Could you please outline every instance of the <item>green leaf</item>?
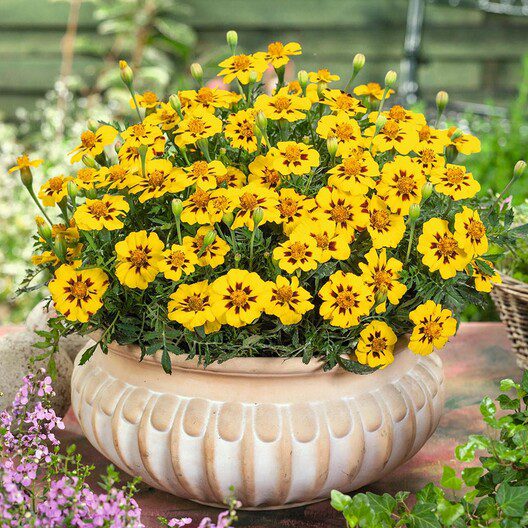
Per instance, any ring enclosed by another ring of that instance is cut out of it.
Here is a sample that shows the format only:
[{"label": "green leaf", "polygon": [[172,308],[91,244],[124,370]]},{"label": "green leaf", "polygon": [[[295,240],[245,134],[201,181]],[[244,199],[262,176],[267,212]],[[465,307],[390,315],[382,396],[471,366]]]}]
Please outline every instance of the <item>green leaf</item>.
[{"label": "green leaf", "polygon": [[524,371],[521,383],[521,387],[523,390],[524,391],[528,393],[528,369]]},{"label": "green leaf", "polygon": [[397,505],[397,501],[390,495],[386,493],[382,495],[377,495],[370,492],[365,493],[374,512],[378,515],[384,516],[388,520],[395,509]]},{"label": "green leaf", "polygon": [[448,466],[443,466],[443,473],[440,481],[442,486],[448,489],[456,490],[460,490],[462,486],[462,480],[456,476],[456,473],[454,469]]},{"label": "green leaf", "polygon": [[509,397],[509,396],[505,394],[500,394],[497,398],[498,403],[500,404],[500,408],[504,410],[516,410],[519,406],[520,401],[516,398],[513,399]]},{"label": "green leaf", "polygon": [[163,369],[166,373],[170,374],[172,373],[172,369],[170,357],[169,353],[167,349],[163,349],[162,354],[161,362]]},{"label": "green leaf", "polygon": [[484,471],[482,467],[471,467],[463,469],[461,474],[464,482],[467,486],[475,486],[478,482],[480,478]]},{"label": "green leaf", "polygon": [[337,490],[331,490],[331,505],[335,510],[339,511],[343,511],[351,502],[351,497],[342,493]]},{"label": "green leaf", "polygon": [[452,526],[456,520],[460,518],[464,513],[464,507],[460,504],[454,504],[449,501],[445,499],[440,499],[438,502],[437,509],[436,511],[439,519],[443,525],[448,526]]},{"label": "green leaf", "polygon": [[434,512],[435,505],[430,503],[417,503],[412,510],[409,516],[409,528],[442,528]]},{"label": "green leaf", "polygon": [[467,443],[462,445],[457,446],[455,449],[455,455],[458,460],[464,462],[468,462],[473,460],[475,456],[475,451],[478,449],[485,449],[489,446],[490,442],[489,438],[482,435],[470,435]]},{"label": "green leaf", "polygon": [[500,390],[503,392],[507,392],[513,389],[519,389],[520,385],[515,382],[511,379],[503,379],[500,383]]},{"label": "green leaf", "polygon": [[528,486],[510,486],[507,482],[503,482],[499,487],[497,491],[496,498],[497,502],[500,506],[501,510],[507,515],[513,517],[519,517],[524,516],[526,503],[528,502]]},{"label": "green leaf", "polygon": [[97,344],[94,345],[89,347],[83,353],[79,362],[79,365],[84,365],[93,355],[97,347]]}]

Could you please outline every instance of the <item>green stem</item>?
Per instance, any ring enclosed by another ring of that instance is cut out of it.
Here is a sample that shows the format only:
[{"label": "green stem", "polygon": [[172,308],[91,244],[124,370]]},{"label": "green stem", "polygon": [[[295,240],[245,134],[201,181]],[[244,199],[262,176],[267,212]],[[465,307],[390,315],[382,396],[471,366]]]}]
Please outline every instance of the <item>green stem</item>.
[{"label": "green stem", "polygon": [[53,225],[53,223],[49,216],[47,214],[44,208],[36,196],[32,187],[28,186],[25,187],[28,191],[31,197],[35,203],[49,223],[51,225]]},{"label": "green stem", "polygon": [[250,239],[250,250],[249,267],[250,272],[252,269],[254,250],[254,240],[258,226],[254,226]]},{"label": "green stem", "polygon": [[414,221],[415,220],[411,221],[411,227],[409,236],[409,240],[407,248],[406,257],[404,262],[407,263],[409,259],[413,240],[414,236],[415,226],[416,222]]},{"label": "green stem", "polygon": [[136,95],[132,87],[133,86],[129,86],[129,90],[132,97],[135,108],[139,118],[139,121],[142,122],[143,118],[142,118],[138,103],[137,102]]},{"label": "green stem", "polygon": [[178,241],[180,245],[182,245],[182,241],[181,228],[180,223],[181,223],[179,219],[177,219],[176,222],[176,226]]}]

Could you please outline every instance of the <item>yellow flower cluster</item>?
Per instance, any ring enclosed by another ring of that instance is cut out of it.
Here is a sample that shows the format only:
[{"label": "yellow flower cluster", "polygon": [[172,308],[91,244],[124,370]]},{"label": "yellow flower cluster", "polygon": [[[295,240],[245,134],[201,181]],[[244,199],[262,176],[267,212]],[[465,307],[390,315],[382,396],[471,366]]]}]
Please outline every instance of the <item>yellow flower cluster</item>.
[{"label": "yellow flower cluster", "polygon": [[[488,252],[486,229],[476,210],[456,202],[473,198],[480,186],[464,166],[453,164],[456,153],[467,155],[480,150],[479,140],[456,129],[441,130],[427,123],[425,116],[397,105],[383,109],[393,90],[374,83],[358,86],[351,93],[329,86],[340,78],[326,70],[299,73],[298,80],[284,82],[284,65],[302,52],[300,44],[274,42],[264,51],[249,55],[235,53],[220,63],[223,83],[235,83],[238,90],[204,85],[175,94],[165,103],[152,92],[134,93],[130,79],[125,78],[141,120],[121,131],[107,124],[84,132],[72,153],[71,163],[84,162],[72,175],[51,177],[37,194],[45,207],[59,205],[64,219],[51,236],[40,239],[49,248],[34,257],[38,265],[52,264],[56,274],[48,287],[59,311],[70,321],[86,322],[104,306],[103,296],[110,288],[118,298],[132,291],[168,292],[163,307],[169,322],[206,334],[219,332],[225,324],[237,329],[254,323],[265,314],[283,325],[299,325],[305,316],[350,333],[357,361],[375,368],[389,365],[401,326],[393,326],[391,313],[400,307],[410,285],[404,270],[412,250],[413,262],[448,280],[462,271],[480,291],[488,291],[499,276],[485,274],[476,261]],[[457,328],[451,311],[430,300],[406,312],[412,351],[423,355],[443,346]],[[453,225],[442,217],[429,218],[414,239],[420,207],[428,200],[456,205]],[[278,84],[269,94],[262,91],[259,82],[275,72]],[[29,166],[29,160],[21,159],[19,165]]]}]

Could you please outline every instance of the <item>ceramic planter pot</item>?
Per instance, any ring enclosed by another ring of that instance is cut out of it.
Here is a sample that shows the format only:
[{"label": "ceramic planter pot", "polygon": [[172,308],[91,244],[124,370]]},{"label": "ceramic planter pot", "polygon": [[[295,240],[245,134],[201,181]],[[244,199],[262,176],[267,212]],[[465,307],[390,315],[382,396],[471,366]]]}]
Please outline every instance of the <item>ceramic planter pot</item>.
[{"label": "ceramic planter pot", "polygon": [[325,499],[333,489],[349,492],[383,477],[416,453],[435,430],[442,413],[444,398],[442,363],[436,354],[425,357],[415,355],[403,345],[399,346],[393,363],[385,369],[366,376],[352,374],[338,368],[324,373],[317,360],[305,365],[300,359],[260,358],[241,358],[203,368],[193,361],[172,357],[173,372],[170,376],[163,373],[157,356],[147,357],[139,364],[139,348],[114,345],[106,356],[98,350],[86,365],[75,367],[72,383],[72,405],[82,429],[94,447],[121,469],[132,475],[139,475],[147,483],[177,496],[220,507],[232,486],[246,509],[264,509],[290,507]]}]

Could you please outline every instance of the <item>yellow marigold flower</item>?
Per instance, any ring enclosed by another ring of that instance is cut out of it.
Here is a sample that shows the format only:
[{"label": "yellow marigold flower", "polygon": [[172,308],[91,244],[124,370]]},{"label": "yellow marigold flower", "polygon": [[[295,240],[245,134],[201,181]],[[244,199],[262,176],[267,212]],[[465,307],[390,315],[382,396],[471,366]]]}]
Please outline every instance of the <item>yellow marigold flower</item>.
[{"label": "yellow marigold flower", "polygon": [[377,249],[384,247],[390,247],[394,248],[398,246],[404,235],[406,227],[404,218],[401,214],[391,213],[385,201],[378,196],[376,195],[370,199],[369,220],[367,224],[367,229],[371,237],[373,247]]},{"label": "yellow marigold flower", "polygon": [[211,285],[211,306],[216,319],[222,324],[227,324],[234,327],[240,327],[252,323],[263,313],[268,286],[257,273],[239,269],[231,269],[227,274],[216,279]]},{"label": "yellow marigold flower", "polygon": [[131,193],[136,194],[140,194],[139,200],[142,204],[149,199],[158,198],[168,193],[173,193],[181,191],[185,188],[181,183],[177,181],[177,172],[169,160],[165,159],[153,159],[146,164],[145,173],[141,172],[135,174],[129,178],[127,182]]},{"label": "yellow marigold flower", "polygon": [[348,93],[341,90],[333,89],[328,89],[323,91],[323,99],[321,103],[328,106],[335,113],[344,112],[351,117],[365,113],[366,109],[357,98],[355,98]]},{"label": "yellow marigold flower", "polygon": [[432,170],[430,180],[435,186],[436,191],[448,196],[456,200],[468,199],[474,197],[481,189],[480,184],[475,180],[470,172],[467,172],[465,167],[451,164]]},{"label": "yellow marigold flower", "polygon": [[[151,109],[155,108],[159,103],[157,95],[151,91],[146,91],[142,94],[136,93],[135,97],[138,105],[141,108]],[[129,103],[131,108],[135,109],[134,99],[130,97]]]},{"label": "yellow marigold flower", "polygon": [[203,248],[204,242],[204,238],[212,229],[214,232],[214,226],[201,226],[194,237],[186,236],[183,240],[183,244],[187,251],[196,254],[198,259],[198,265],[203,267],[208,266],[215,268],[224,263],[226,254],[231,250],[230,246],[219,236],[217,236],[212,243]]},{"label": "yellow marigold flower", "polygon": [[166,131],[173,130],[178,124],[182,120],[178,114],[170,104],[168,103],[161,102],[155,112],[151,113],[144,119],[144,123],[151,125],[156,125],[160,126],[162,130]]},{"label": "yellow marigold flower", "polygon": [[8,172],[11,173],[25,169],[29,169],[33,167],[35,168],[41,165],[44,160],[40,159],[31,160],[25,153],[24,155],[17,157],[16,161],[16,165],[10,168]]},{"label": "yellow marigold flower", "polygon": [[352,150],[356,150],[365,146],[365,139],[362,137],[361,130],[357,121],[349,116],[344,112],[341,112],[336,115],[330,115],[322,117],[319,121],[316,130],[317,134],[324,139],[336,138],[338,142],[337,156],[345,156]]},{"label": "yellow marigold flower", "polygon": [[179,96],[186,109],[191,108],[200,107],[212,113],[218,108],[229,108],[241,98],[241,95],[225,90],[219,88],[201,87],[198,91],[192,90],[186,90],[179,92]]},{"label": "yellow marigold flower", "polygon": [[418,133],[414,127],[397,122],[398,121],[388,120],[375,137],[374,135],[376,127],[373,125],[365,130],[365,136],[372,137],[372,146],[376,152],[385,152],[393,149],[400,154],[406,155],[411,151],[419,148],[419,144]]},{"label": "yellow marigold flower", "polygon": [[454,229],[455,227],[454,237],[460,247],[464,249],[470,256],[476,256],[485,254],[488,250],[488,240],[486,234],[486,229],[480,218],[478,212],[467,207],[463,206],[462,212],[455,214]]},{"label": "yellow marigold flower", "polygon": [[245,85],[249,83],[249,76],[252,71],[256,72],[257,76],[257,82],[261,80],[263,74],[266,70],[268,66],[267,62],[262,56],[239,54],[230,57],[218,64],[222,69],[219,73],[220,76],[224,77],[224,81],[227,85],[237,78],[241,84]]},{"label": "yellow marigold flower", "polygon": [[207,208],[210,219],[210,223],[213,224],[220,221],[225,214],[233,211],[236,206],[236,202],[233,201],[232,196],[228,189],[220,188],[210,192],[210,199]]},{"label": "yellow marigold flower", "polygon": [[414,159],[421,167],[424,175],[429,176],[433,169],[442,169],[445,165],[445,161],[443,157],[439,154],[435,153],[434,149],[426,148],[415,150],[417,155]]},{"label": "yellow marigold flower", "polygon": [[248,166],[249,171],[248,182],[251,183],[256,183],[268,188],[276,188],[282,181],[282,176],[275,167],[275,158],[273,154],[267,153],[269,154],[257,156]]},{"label": "yellow marigold flower", "polygon": [[309,301],[311,297],[310,293],[299,285],[299,281],[297,277],[292,277],[291,281],[284,277],[278,276],[275,283],[269,282],[268,296],[265,300],[264,305],[265,313],[278,317],[283,325],[290,325],[299,323],[301,321],[303,314],[314,308],[314,305]]},{"label": "yellow marigold flower", "polygon": [[75,179],[73,180],[79,189],[83,189],[86,190],[94,188],[95,184],[96,184],[98,171],[96,169],[85,167],[78,170]]},{"label": "yellow marigold flower", "polygon": [[[424,115],[420,113],[416,113],[406,109],[400,105],[395,105],[381,114],[389,120],[393,120],[404,125],[410,125],[418,130],[424,125],[426,125],[426,120]],[[369,121],[375,124],[380,114],[377,111],[369,113]]]},{"label": "yellow marigold flower", "polygon": [[129,168],[119,164],[108,167],[101,167],[97,173],[95,179],[97,187],[120,190],[125,189],[128,185],[128,181],[130,176],[129,172]]},{"label": "yellow marigold flower", "polygon": [[[228,117],[224,132],[224,134],[233,148],[242,148],[248,152],[251,153],[256,151],[258,146],[257,139],[254,131],[255,127],[254,110],[240,110],[239,112],[232,114]],[[266,145],[265,138],[262,138],[262,143]]]},{"label": "yellow marigold flower", "polygon": [[295,42],[291,42],[284,45],[283,43],[277,41],[269,44],[266,52],[258,52],[254,54],[254,57],[262,58],[269,64],[276,68],[286,65],[289,61],[291,56],[301,55],[302,52],[300,43]]},{"label": "yellow marigold flower", "polygon": [[317,245],[315,239],[304,234],[299,234],[295,237],[287,240],[274,249],[273,254],[273,258],[278,261],[279,267],[289,274],[293,273],[297,270],[307,271],[312,270],[317,268],[321,252]]},{"label": "yellow marigold flower", "polygon": [[[355,95],[363,96],[367,96],[373,99],[381,100],[384,92],[384,88],[377,83],[372,82],[366,84],[355,87],[353,91]],[[391,88],[387,91],[386,100],[395,92]]]},{"label": "yellow marigold flower", "polygon": [[[360,262],[359,267],[362,272],[361,276],[365,283],[374,293],[389,301],[393,305],[399,304],[401,297],[407,292],[407,287],[398,280],[403,266],[402,262],[394,258],[387,259],[386,250],[384,247],[379,253],[373,248],[365,255],[366,263]],[[386,302],[383,300],[376,308],[376,313],[383,313],[386,309]]]},{"label": "yellow marigold flower", "polygon": [[60,175],[51,178],[40,187],[38,196],[44,206],[53,206],[61,201],[65,197],[67,196],[67,186],[68,182],[73,180],[72,177]]},{"label": "yellow marigold flower", "polygon": [[466,253],[458,244],[452,233],[450,232],[447,221],[437,218],[433,218],[424,223],[423,228],[423,232],[419,239],[417,249],[423,256],[422,261],[432,272],[439,271],[443,279],[447,279],[455,276],[458,270],[462,272],[471,259],[471,256]]},{"label": "yellow marigold flower", "polygon": [[[120,149],[118,155],[120,163],[124,168],[135,168],[137,169],[141,167],[141,156],[139,152],[139,146],[134,145],[126,142]],[[145,160],[148,162],[157,156],[161,156],[164,150],[165,142],[165,136],[158,138],[155,143],[148,148],[145,154]]]},{"label": "yellow marigold flower", "polygon": [[[466,269],[466,273],[470,274],[474,281],[474,286],[477,291],[488,293],[492,290],[495,284],[502,284],[502,279],[499,273],[494,270],[492,275],[488,275],[482,272],[473,260],[470,264],[471,270]],[[489,260],[482,259],[484,263],[493,268],[492,264]]]},{"label": "yellow marigold flower", "polygon": [[210,287],[207,280],[192,284],[181,284],[175,292],[170,295],[170,300],[168,304],[168,318],[181,324],[186,328],[190,330],[215,321],[215,317],[211,308],[211,296]]},{"label": "yellow marigold flower", "polygon": [[100,199],[87,199],[85,204],[80,205],[76,210],[73,217],[79,229],[86,231],[96,230],[98,231],[103,229],[112,230],[121,229],[124,225],[120,217],[124,217],[131,208],[123,196],[111,195],[106,194]]},{"label": "yellow marigold flower", "polygon": [[211,162],[201,160],[195,162],[188,167],[178,168],[175,169],[179,186],[185,188],[194,185],[198,186],[205,190],[216,188],[218,178],[227,177],[227,170],[222,162],[215,160]]},{"label": "yellow marigold flower", "polygon": [[397,336],[389,325],[383,321],[374,320],[365,327],[360,333],[360,337],[355,352],[357,358],[359,363],[375,368],[379,367],[382,369],[393,362],[394,358],[393,354],[395,345],[397,341]]},{"label": "yellow marigold flower", "polygon": [[332,75],[328,69],[320,69],[316,72],[309,72],[309,79],[311,83],[323,83],[327,84],[331,82],[340,80],[340,76],[333,74]]},{"label": "yellow marigold flower", "polygon": [[369,204],[368,199],[364,196],[354,196],[335,188],[327,187],[322,187],[316,196],[316,200],[318,207],[314,212],[314,216],[318,219],[326,219],[332,221],[336,226],[336,232],[350,242],[354,239],[355,231],[366,227],[369,219]]},{"label": "yellow marigold flower", "polygon": [[208,208],[211,197],[210,191],[206,191],[197,186],[195,191],[190,195],[188,199],[183,202],[184,209],[181,215],[181,221],[191,225],[197,224],[212,224]]},{"label": "yellow marigold flower", "polygon": [[68,226],[62,223],[58,224],[54,224],[52,227],[52,239],[55,239],[58,235],[62,235],[68,244],[74,244],[78,241],[80,236],[79,231],[76,224],[74,219],[72,218],[69,222]]},{"label": "yellow marigold flower", "polygon": [[66,317],[69,321],[77,321],[83,323],[88,322],[91,317],[102,307],[102,297],[106,291],[109,283],[107,275],[103,270],[96,268],[81,270],[76,270],[74,266],[64,264],[55,271],[55,277],[48,285],[56,310]]},{"label": "yellow marigold flower", "polygon": [[81,134],[81,144],[74,148],[69,154],[74,154],[71,158],[71,164],[81,160],[84,155],[87,155],[94,158],[95,157],[103,152],[105,146],[110,145],[115,139],[118,133],[116,129],[108,125],[103,125],[94,132],[87,130]]},{"label": "yellow marigold flower", "polygon": [[319,165],[319,153],[314,149],[302,143],[297,143],[293,141],[286,141],[284,142],[278,142],[276,147],[270,148],[270,155],[274,157],[274,166],[276,170],[283,175],[288,175],[292,174],[299,175],[303,175],[309,173],[312,168]]},{"label": "yellow marigold flower", "polygon": [[319,291],[319,296],[323,301],[320,307],[319,313],[325,320],[329,320],[331,325],[343,328],[349,328],[358,325],[361,317],[369,314],[374,302],[374,297],[372,292],[365,284],[362,278],[351,273],[345,273],[338,271],[331,275],[328,280]]},{"label": "yellow marigold flower", "polygon": [[247,178],[245,174],[239,169],[230,165],[226,170],[225,174],[215,174],[215,176],[217,187],[234,188],[239,188],[243,186],[247,183]]},{"label": "yellow marigold flower", "polygon": [[446,130],[440,130],[432,128],[425,124],[425,125],[418,129],[418,138],[419,140],[417,146],[413,149],[414,151],[426,149],[432,149],[435,153],[439,154],[443,153],[445,147],[451,142]]},{"label": "yellow marigold flower", "polygon": [[213,136],[222,131],[222,121],[214,115],[201,107],[195,107],[189,111],[178,125],[176,132],[175,143],[180,147],[191,144],[195,144],[199,139],[206,139]]},{"label": "yellow marigold flower", "polygon": [[382,170],[381,178],[377,187],[377,192],[386,202],[390,209],[394,212],[408,215],[411,204],[421,202],[422,187],[427,182],[419,164],[412,158],[401,156],[396,156],[393,161],[385,164]]},{"label": "yellow marigold flower", "polygon": [[283,119],[289,122],[293,122],[306,118],[305,111],[309,110],[312,103],[308,98],[288,93],[288,87],[283,87],[275,94],[271,96],[264,94],[259,95],[254,104],[255,111],[262,111],[266,117],[272,120],[278,120]]},{"label": "yellow marigold flower", "polygon": [[456,332],[457,321],[452,316],[452,312],[447,309],[443,309],[441,305],[436,303],[429,299],[427,302],[419,306],[409,314],[409,319],[414,323],[414,327],[408,347],[416,354],[425,355],[432,353],[435,348],[441,349]]},{"label": "yellow marigold flower", "polygon": [[150,283],[154,280],[159,271],[159,265],[163,257],[164,244],[159,238],[157,234],[152,232],[147,235],[147,231],[144,230],[130,233],[123,241],[118,242],[115,246],[117,257],[116,275],[120,283],[126,286],[133,288],[146,289]]},{"label": "yellow marigold flower", "polygon": [[311,212],[316,206],[315,200],[312,198],[308,198],[295,192],[295,190],[290,188],[284,188],[279,191],[278,201],[279,221],[282,225],[285,234],[289,235],[298,224],[304,219],[309,217]]},{"label": "yellow marigold flower", "polygon": [[448,129],[447,133],[449,137],[451,142],[457,149],[461,154],[468,155],[480,152],[481,148],[480,140],[476,137],[470,134],[463,134],[453,140],[451,137],[458,128],[454,126]]},{"label": "yellow marigold flower", "polygon": [[347,260],[350,255],[350,246],[347,239],[337,232],[336,223],[325,219],[305,219],[297,225],[290,235],[291,239],[303,238],[307,236],[313,238],[319,251],[318,262],[325,263],[331,259],[340,260]]},{"label": "yellow marigold flower", "polygon": [[[320,101],[320,99],[318,91],[318,87],[317,83],[310,83],[306,88],[306,92],[305,96],[310,100],[312,104]],[[292,81],[287,84],[288,92],[289,94],[293,94],[297,95],[302,96],[303,94],[302,88],[299,82],[297,81]]]},{"label": "yellow marigold flower", "polygon": [[159,263],[159,271],[164,274],[164,277],[170,280],[179,281],[183,274],[188,275],[194,272],[195,266],[199,263],[196,254],[183,245],[173,244],[170,249],[166,249],[163,253],[163,258]]},{"label": "yellow marigold flower", "polygon": [[375,178],[380,174],[378,165],[374,160],[370,152],[360,149],[356,151],[352,151],[348,157],[343,158],[342,162],[328,171],[329,176],[328,185],[335,187],[345,192],[355,195],[366,195],[370,189],[375,186]]},{"label": "yellow marigold flower", "polygon": [[121,133],[121,135],[126,144],[137,147],[144,145],[151,146],[164,137],[162,132],[158,126],[148,122],[142,122],[131,126]]},{"label": "yellow marigold flower", "polygon": [[252,231],[254,230],[253,212],[258,206],[262,209],[264,214],[261,225],[267,222],[280,222],[279,212],[277,208],[278,204],[278,197],[276,192],[270,189],[261,186],[255,183],[251,183],[241,188],[229,190],[231,199],[235,205],[237,212],[233,223],[230,229],[236,229],[240,227],[245,226]]}]

